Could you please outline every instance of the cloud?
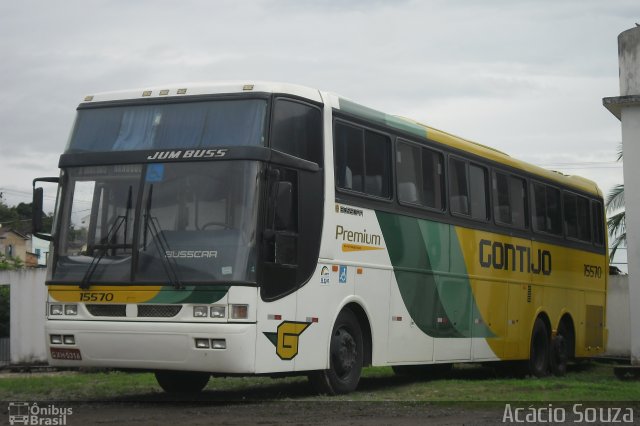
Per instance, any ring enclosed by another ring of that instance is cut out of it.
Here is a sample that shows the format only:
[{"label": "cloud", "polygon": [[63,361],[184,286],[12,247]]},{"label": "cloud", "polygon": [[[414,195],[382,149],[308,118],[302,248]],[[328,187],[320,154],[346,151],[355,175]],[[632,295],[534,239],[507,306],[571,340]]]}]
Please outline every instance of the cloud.
[{"label": "cloud", "polygon": [[[28,189],[28,182],[16,182],[15,163],[35,174],[54,166],[67,140],[77,105],[85,95],[102,91],[146,87],[185,81],[256,79],[294,82],[335,92],[387,112],[404,115],[518,155],[532,156],[530,146],[560,154],[597,151],[608,143],[613,159],[620,126],[600,104],[600,98],[618,94],[616,35],[634,24],[629,18],[637,13],[636,1],[601,2],[597,0],[543,1],[408,1],[262,0],[253,2],[189,0],[178,2],[163,0],[118,1],[108,0],[67,0],[64,8],[55,2],[27,0],[0,3],[0,73],[3,85],[0,106],[0,179]],[[30,159],[32,153],[40,153],[41,159]]]}]

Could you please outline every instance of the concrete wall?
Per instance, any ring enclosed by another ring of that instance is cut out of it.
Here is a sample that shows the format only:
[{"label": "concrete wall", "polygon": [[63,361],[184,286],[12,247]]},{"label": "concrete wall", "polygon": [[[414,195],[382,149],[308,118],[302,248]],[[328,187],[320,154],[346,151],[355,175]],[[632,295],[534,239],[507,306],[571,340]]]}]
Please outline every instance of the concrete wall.
[{"label": "concrete wall", "polygon": [[640,30],[636,27],[621,33],[618,38],[619,73],[620,87],[620,96],[636,95],[640,94]]},{"label": "concrete wall", "polygon": [[629,293],[629,277],[625,275],[609,276],[607,296],[607,303],[606,318],[609,335],[607,345],[607,350],[605,356],[624,358],[629,358],[630,354],[630,316]]},{"label": "concrete wall", "polygon": [[[628,300],[630,307],[630,323],[634,325],[630,332],[631,362],[635,365],[640,365],[640,218],[640,186],[636,184],[640,181],[640,168],[636,167],[640,160],[640,103],[636,102],[622,107],[621,114],[622,139],[624,158],[625,205],[627,237],[627,253],[630,288]],[[629,96],[637,98],[640,94],[640,27],[635,27],[620,34],[618,38],[620,81],[621,96]]]},{"label": "concrete wall", "polygon": [[47,358],[44,332],[46,305],[46,289],[44,283],[46,276],[46,269],[25,269],[17,271],[0,271],[0,284],[10,284],[10,303],[11,307],[10,330],[10,355],[12,364],[45,362]]}]

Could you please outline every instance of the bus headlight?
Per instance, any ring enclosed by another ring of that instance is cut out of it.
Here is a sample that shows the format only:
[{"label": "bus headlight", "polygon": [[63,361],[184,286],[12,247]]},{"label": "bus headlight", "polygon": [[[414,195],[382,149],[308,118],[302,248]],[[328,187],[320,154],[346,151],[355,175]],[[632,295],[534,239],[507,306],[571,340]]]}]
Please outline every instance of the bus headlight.
[{"label": "bus headlight", "polygon": [[231,313],[230,312],[231,319],[247,319],[248,317],[248,305],[244,305],[234,304],[235,305],[230,305],[230,309]]},{"label": "bus headlight", "polygon": [[73,304],[71,305],[64,305],[64,309],[65,315],[77,315],[78,312],[77,305]]},{"label": "bus headlight", "polygon": [[203,349],[208,349],[210,346],[209,339],[197,338],[195,340],[195,344],[196,348]]},{"label": "bus headlight", "polygon": [[226,316],[226,311],[225,306],[212,306],[210,310],[210,314],[211,318],[225,318]]},{"label": "bus headlight", "polygon": [[208,313],[208,306],[194,306],[193,311],[193,316],[202,318],[203,317],[207,317]]},{"label": "bus headlight", "polygon": [[63,305],[59,304],[53,304],[48,308],[50,308],[49,312],[51,316],[56,315],[63,315]]},{"label": "bus headlight", "polygon": [[62,336],[60,335],[50,335],[50,343],[53,344],[62,344]]},{"label": "bus headlight", "polygon": [[214,349],[226,349],[226,340],[224,339],[211,339],[211,348]]}]

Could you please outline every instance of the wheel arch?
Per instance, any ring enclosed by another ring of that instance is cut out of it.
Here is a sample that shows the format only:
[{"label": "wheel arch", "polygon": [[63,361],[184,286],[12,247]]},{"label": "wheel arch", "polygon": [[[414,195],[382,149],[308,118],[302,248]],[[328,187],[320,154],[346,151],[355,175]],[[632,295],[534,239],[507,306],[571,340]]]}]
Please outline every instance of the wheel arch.
[{"label": "wheel arch", "polygon": [[536,320],[539,318],[544,322],[546,329],[548,340],[551,341],[552,332],[553,330],[551,321],[549,316],[547,312],[542,309],[540,309],[534,317],[530,327],[529,334],[529,344],[530,344],[533,333]]},{"label": "wheel arch", "polygon": [[540,318],[545,322],[545,325],[547,329],[547,334],[549,338],[551,338],[551,334],[553,329],[551,325],[551,322],[549,316],[545,311],[540,311],[535,319]]}]

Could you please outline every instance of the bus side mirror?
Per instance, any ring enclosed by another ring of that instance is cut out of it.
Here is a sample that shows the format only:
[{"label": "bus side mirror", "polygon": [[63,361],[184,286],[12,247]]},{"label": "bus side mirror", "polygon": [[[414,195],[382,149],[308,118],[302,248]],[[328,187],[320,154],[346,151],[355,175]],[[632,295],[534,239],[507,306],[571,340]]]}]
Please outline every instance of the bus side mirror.
[{"label": "bus side mirror", "polygon": [[48,241],[52,241],[53,237],[49,234],[42,234],[43,226],[43,187],[36,187],[36,182],[42,182],[59,183],[59,177],[47,177],[45,178],[38,178],[33,180],[33,191],[32,214],[32,232],[35,237]]},{"label": "bus side mirror", "polygon": [[39,187],[33,189],[32,220],[32,233],[35,234],[42,232],[43,202],[43,188]]}]

